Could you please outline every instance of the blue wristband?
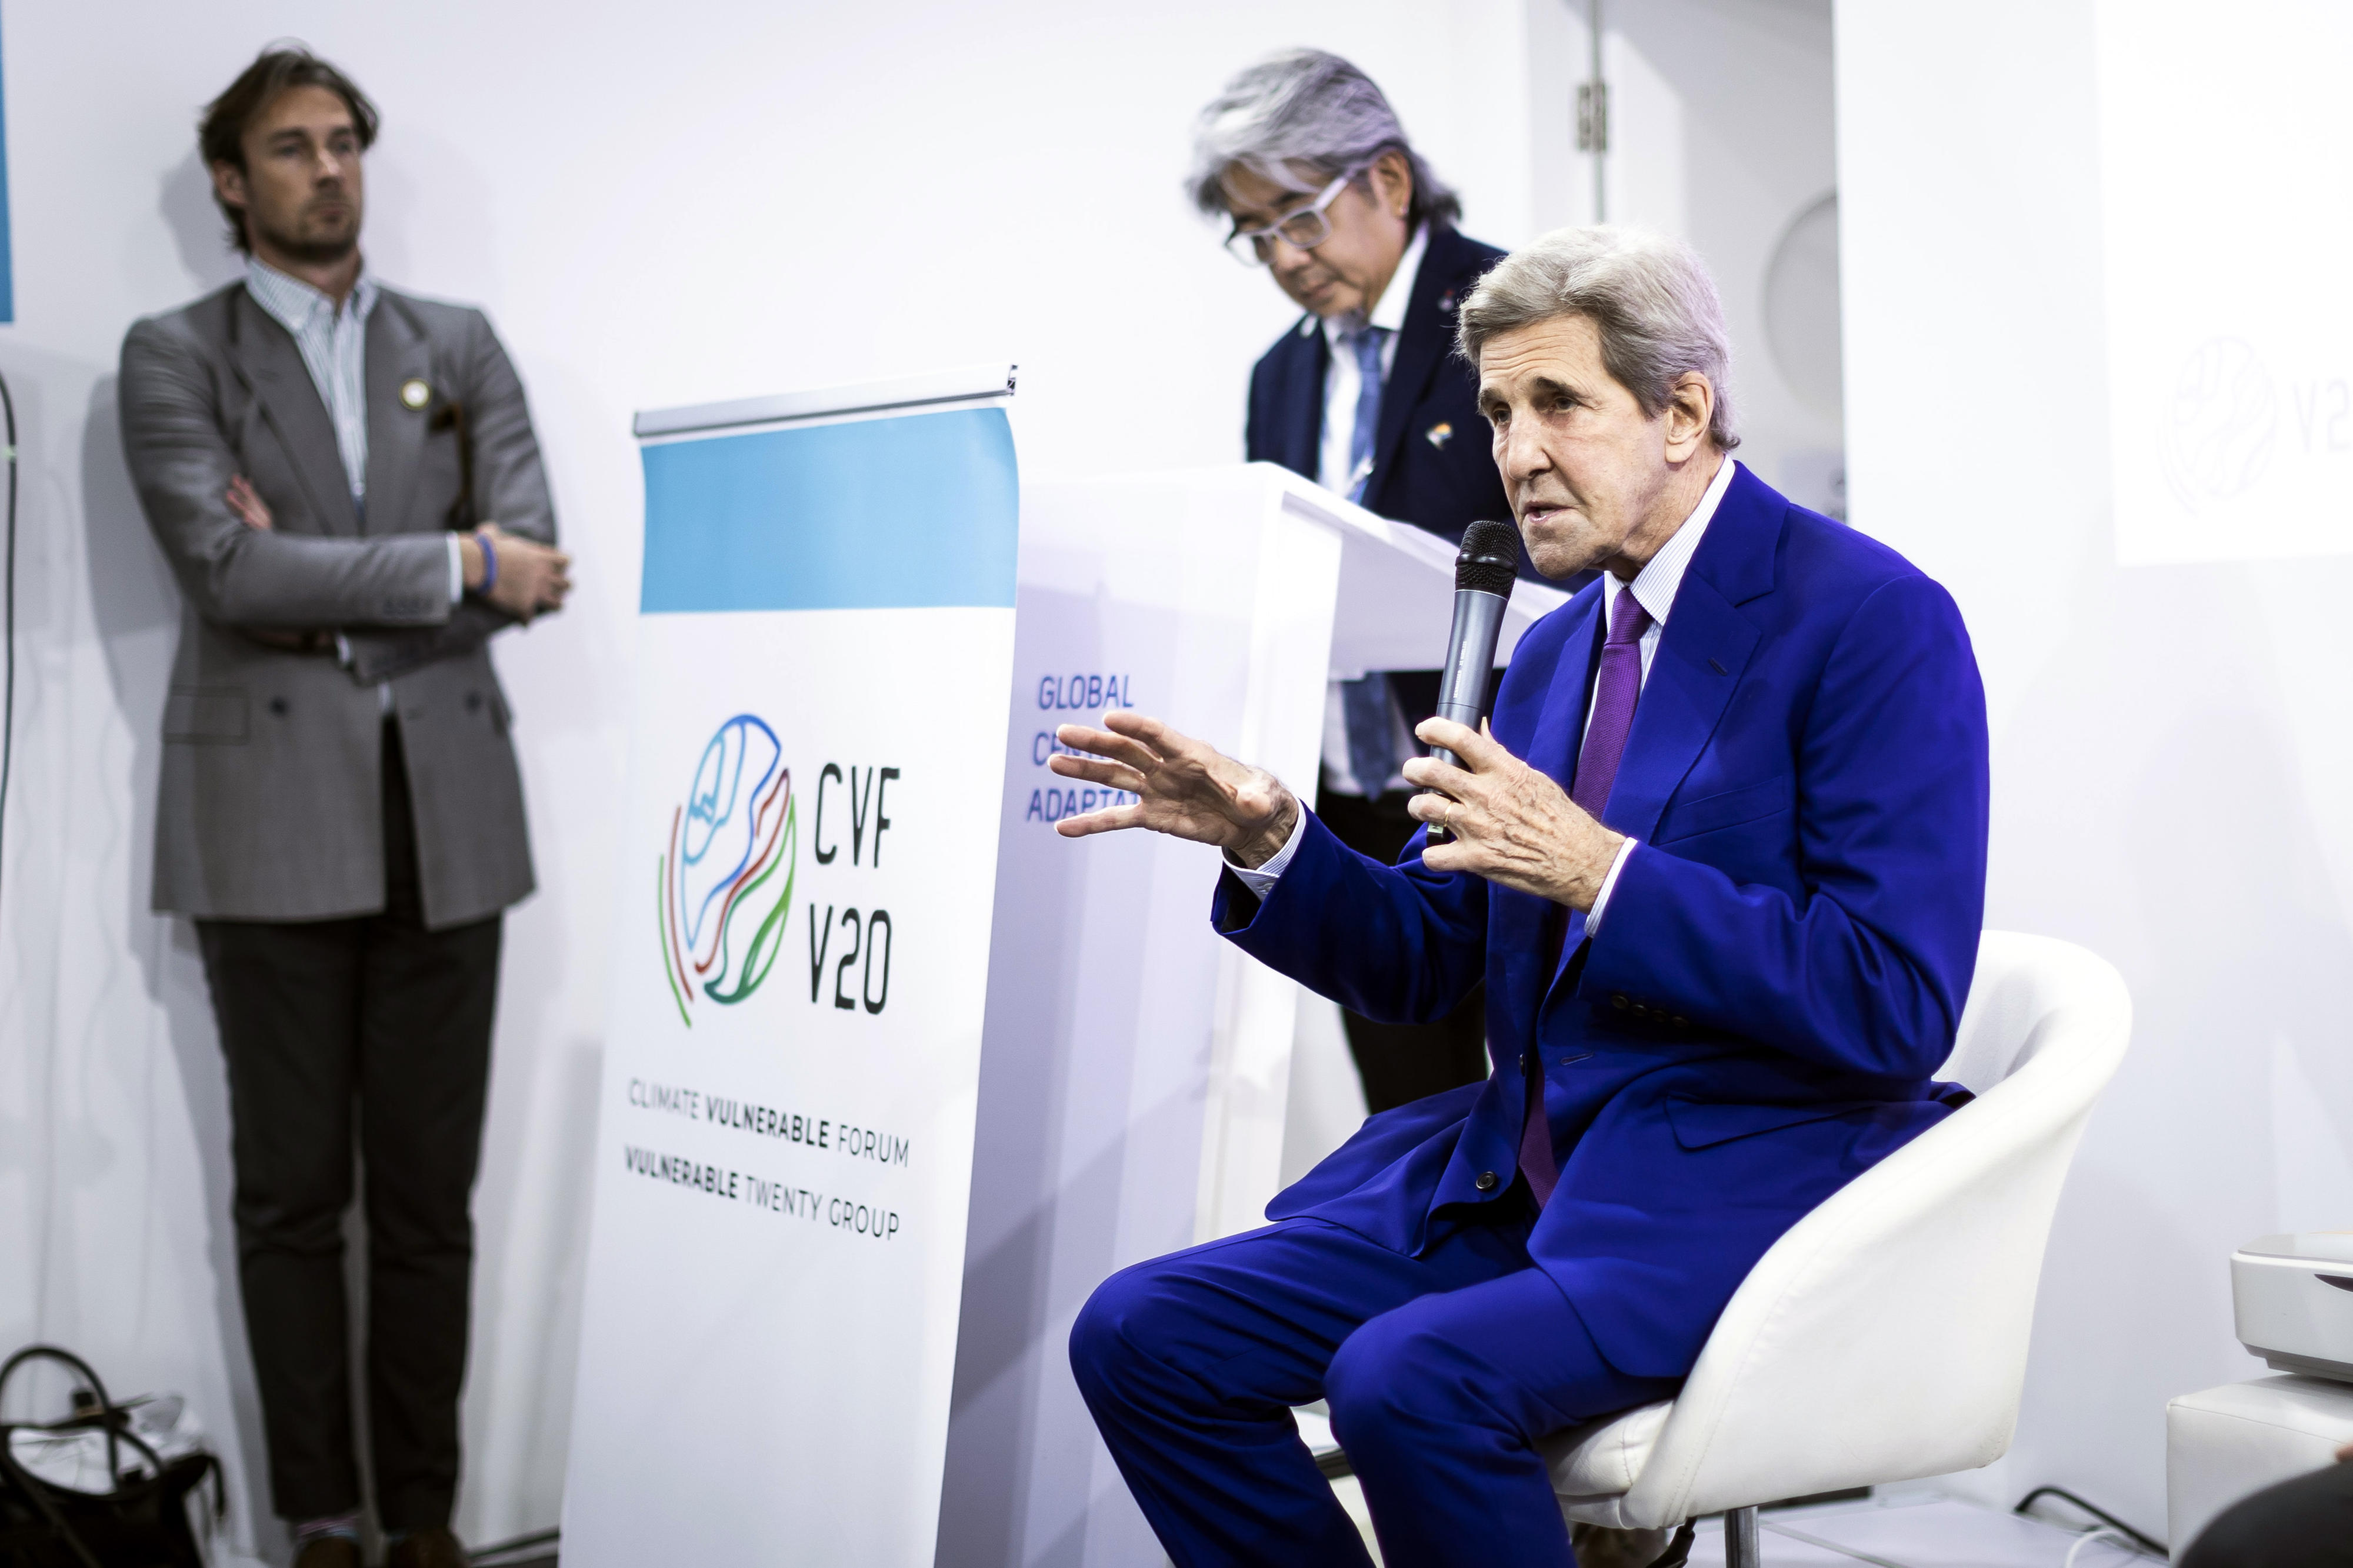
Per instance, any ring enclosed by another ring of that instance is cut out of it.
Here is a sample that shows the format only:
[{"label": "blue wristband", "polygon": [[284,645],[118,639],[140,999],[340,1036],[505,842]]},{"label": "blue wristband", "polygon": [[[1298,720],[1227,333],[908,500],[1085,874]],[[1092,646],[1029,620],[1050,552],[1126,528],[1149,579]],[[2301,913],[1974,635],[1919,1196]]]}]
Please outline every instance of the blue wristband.
[{"label": "blue wristband", "polygon": [[478,531],[473,537],[483,556],[484,565],[483,581],[475,591],[478,595],[487,597],[494,588],[498,574],[498,560],[493,543],[488,534]]}]

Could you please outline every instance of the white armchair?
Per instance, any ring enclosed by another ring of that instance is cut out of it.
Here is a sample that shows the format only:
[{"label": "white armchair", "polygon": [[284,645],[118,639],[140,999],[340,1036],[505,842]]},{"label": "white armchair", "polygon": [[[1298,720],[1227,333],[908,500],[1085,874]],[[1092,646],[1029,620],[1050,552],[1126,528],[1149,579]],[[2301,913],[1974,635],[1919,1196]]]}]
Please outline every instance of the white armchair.
[{"label": "white armchair", "polygon": [[2041,1262],[2063,1180],[2095,1100],[2120,1063],[2130,1028],[2130,1000],[2119,974],[2095,954],[2055,940],[1987,931],[1956,1049],[1939,1076],[1974,1089],[1978,1099],[1852,1183],[1788,1232],[1760,1260],[1727,1306],[1679,1396],[1562,1434],[1545,1445],[1564,1512],[1570,1520],[1640,1530],[1670,1527],[1725,1511],[1727,1568],[1754,1568],[1758,1503],[1972,1468],[2000,1457],[2014,1433]]}]

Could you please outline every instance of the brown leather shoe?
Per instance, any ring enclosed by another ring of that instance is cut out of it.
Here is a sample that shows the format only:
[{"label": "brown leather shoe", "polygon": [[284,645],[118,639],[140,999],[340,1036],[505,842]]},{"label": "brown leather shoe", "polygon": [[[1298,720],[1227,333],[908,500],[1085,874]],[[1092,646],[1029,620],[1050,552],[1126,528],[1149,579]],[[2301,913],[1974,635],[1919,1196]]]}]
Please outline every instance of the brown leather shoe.
[{"label": "brown leather shoe", "polygon": [[322,1536],[312,1539],[302,1547],[294,1561],[294,1568],[363,1568],[363,1560],[357,1542],[339,1536]]},{"label": "brown leather shoe", "polygon": [[1572,1528],[1573,1551],[1581,1568],[1644,1568],[1667,1551],[1670,1533],[1664,1530],[1624,1530],[1579,1522]]},{"label": "brown leather shoe", "polygon": [[468,1568],[469,1555],[451,1531],[442,1527],[411,1531],[392,1544],[386,1562],[386,1568]]}]

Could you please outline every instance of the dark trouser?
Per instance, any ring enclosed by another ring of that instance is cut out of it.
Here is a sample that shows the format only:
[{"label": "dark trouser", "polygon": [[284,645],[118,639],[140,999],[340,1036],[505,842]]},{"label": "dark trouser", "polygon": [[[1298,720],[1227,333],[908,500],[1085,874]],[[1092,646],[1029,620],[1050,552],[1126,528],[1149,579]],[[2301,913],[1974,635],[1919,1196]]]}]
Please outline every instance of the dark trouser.
[{"label": "dark trouser", "polygon": [[[1351,1052],[1364,1087],[1368,1110],[1375,1113],[1485,1078],[1489,1070],[1482,991],[1475,992],[1445,1018],[1429,1026],[1379,1023],[1344,1010],[1344,1022]],[[1419,825],[1405,810],[1410,793],[1399,790],[1373,799],[1319,791],[1317,815],[1345,847],[1392,865]]]},{"label": "dark trouser", "polygon": [[1608,1364],[1559,1288],[1527,1258],[1533,1204],[1494,1204],[1467,1220],[1433,1219],[1430,1245],[1411,1258],[1326,1222],[1298,1218],[1140,1264],[1113,1276],[1094,1292],[1072,1329],[1071,1353],[1079,1388],[1140,1507],[1176,1563],[1363,1568],[1369,1562],[1358,1536],[1297,1434],[1289,1407],[1323,1397],[1363,1490],[1390,1567],[1572,1568],[1569,1535],[1534,1438],[1588,1418],[1671,1396],[1682,1380],[1628,1376]]},{"label": "dark trouser", "polygon": [[2182,1568],[2347,1568],[2353,1563],[2353,1461],[2348,1461],[2263,1489],[2235,1504],[2213,1520],[2178,1560]]},{"label": "dark trouser", "polygon": [[228,1071],[241,1292],[263,1412],[275,1510],[294,1521],[334,1515],[359,1507],[342,1222],[353,1197],[354,1123],[363,1164],[368,1235],[368,1406],[377,1512],[388,1531],[444,1527],[450,1518],[459,1464],[458,1409],[466,1354],[472,1241],[470,1205],[483,1118],[501,934],[498,917],[438,932],[424,929],[407,789],[395,724],[386,723],[384,778],[387,905],[382,915],[314,922],[197,921],[198,935]]}]

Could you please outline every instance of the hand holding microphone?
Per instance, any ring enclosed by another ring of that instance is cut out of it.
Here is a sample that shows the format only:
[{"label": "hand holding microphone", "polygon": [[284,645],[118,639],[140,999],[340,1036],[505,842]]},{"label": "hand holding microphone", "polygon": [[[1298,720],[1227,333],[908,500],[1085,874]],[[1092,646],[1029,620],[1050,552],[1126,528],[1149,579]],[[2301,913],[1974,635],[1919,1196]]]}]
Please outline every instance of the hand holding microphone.
[{"label": "hand holding microphone", "polygon": [[[1516,575],[1520,547],[1519,531],[1509,522],[1480,521],[1467,526],[1458,556],[1452,624],[1435,716],[1474,730],[1480,726],[1504,618]],[[1448,842],[1451,831],[1442,818],[1430,818],[1428,844],[1437,846]],[[1453,751],[1440,747],[1431,754],[1441,763],[1460,764]]]},{"label": "hand holding microphone", "polygon": [[1404,763],[1407,781],[1426,789],[1407,805],[1410,815],[1430,826],[1421,861],[1431,870],[1466,872],[1580,910],[1590,909],[1623,840],[1572,801],[1558,783],[1516,758],[1482,727],[1484,699],[1518,559],[1518,532],[1510,523],[1477,522],[1467,531],[1458,562],[1454,619],[1437,714],[1416,728],[1417,738],[1432,746],[1431,755]]},{"label": "hand holding microphone", "polygon": [[1438,749],[1430,757],[1409,760],[1403,770],[1409,781],[1430,790],[1407,803],[1409,814],[1435,828],[1443,822],[1453,828],[1443,842],[1426,843],[1422,864],[1434,871],[1465,872],[1579,910],[1590,910],[1623,839],[1574,803],[1556,781],[1514,757],[1493,736],[1435,716],[1419,726],[1417,735]]},{"label": "hand holding microphone", "polygon": [[[1421,859],[1433,870],[1467,872],[1578,909],[1589,909],[1623,839],[1574,804],[1556,782],[1516,758],[1478,727],[1518,559],[1518,532],[1511,523],[1482,522],[1471,526],[1458,561],[1454,622],[1437,714],[1416,730],[1433,754],[1405,763],[1405,777],[1428,791],[1409,803],[1409,812],[1432,826]],[[1106,807],[1057,822],[1056,832],[1068,838],[1139,828],[1218,847],[1243,867],[1261,866],[1290,840],[1303,806],[1280,780],[1143,714],[1116,710],[1103,715],[1101,726],[1062,725],[1055,735],[1064,751],[1048,758],[1050,772],[1135,796],[1132,804]]]},{"label": "hand holding microphone", "polygon": [[[1104,714],[1102,728],[1063,724],[1055,736],[1070,751],[1049,757],[1050,772],[1135,795],[1134,804],[1094,811],[1057,823],[1057,833],[1071,837],[1140,827],[1219,847],[1245,868],[1261,865],[1289,841],[1302,806],[1291,791],[1271,773],[1230,758],[1157,721],[1140,714],[1114,711]],[[1469,525],[1458,560],[1454,622],[1437,712],[1477,725],[1519,557],[1519,531],[1510,522],[1478,521]],[[1436,755],[1452,763],[1455,753],[1441,750]],[[1434,826],[1430,842],[1445,842]]]}]

